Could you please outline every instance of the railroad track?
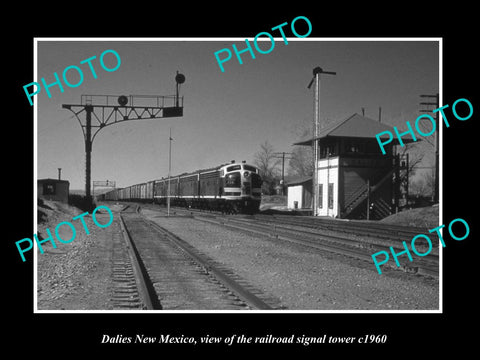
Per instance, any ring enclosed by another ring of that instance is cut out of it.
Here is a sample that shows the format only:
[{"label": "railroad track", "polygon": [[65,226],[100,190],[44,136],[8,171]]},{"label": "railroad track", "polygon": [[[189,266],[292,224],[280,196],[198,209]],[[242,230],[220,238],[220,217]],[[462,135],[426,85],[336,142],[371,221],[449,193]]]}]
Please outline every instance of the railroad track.
[{"label": "railroad track", "polygon": [[[426,234],[434,241],[438,241],[438,236],[434,233],[430,233],[426,227],[418,227],[390,224],[375,222],[368,222],[332,219],[307,216],[301,216],[284,214],[280,215],[267,215],[261,214],[250,215],[238,214],[232,217],[236,219],[254,219],[265,223],[297,226],[310,229],[331,231],[362,236],[366,236],[370,238],[377,238],[392,241],[410,241],[415,235],[422,234]],[[176,208],[171,208],[171,213],[189,214],[193,216],[216,217],[224,217],[218,213],[195,209]]]},{"label": "railroad track", "polygon": [[216,262],[194,248],[185,241],[167,230],[148,220],[137,211],[127,211],[120,214],[123,223],[135,253],[138,258],[139,267],[145,282],[144,291],[150,299],[152,309],[173,310],[269,310],[282,307],[275,300],[249,284],[223,265]]},{"label": "railroad track", "polygon": [[[207,214],[197,213],[193,213],[196,219],[241,231],[251,233],[274,240],[278,240],[304,246],[315,249],[320,251],[324,251],[362,260],[372,264],[372,269],[375,269],[373,263],[371,255],[381,250],[390,252],[389,246],[385,245],[381,241],[369,239],[328,234],[322,234],[318,228],[303,228],[297,224],[293,228],[289,221],[280,223],[254,216],[239,217],[223,216],[215,216]],[[415,257],[413,262],[399,258],[401,266],[397,267],[394,262],[384,265],[396,270],[400,269],[406,272],[435,277],[439,277],[439,261],[438,254],[433,254],[423,257]],[[399,239],[393,239],[392,247],[400,252],[403,248]],[[421,246],[417,246],[418,251],[424,251]]]},{"label": "railroad track", "polygon": [[[405,237],[405,232],[401,238],[394,237],[384,239],[375,235],[367,234],[347,233],[351,236],[346,236],[344,232],[340,232],[330,229],[329,233],[317,227],[305,227],[303,224],[293,223],[286,221],[281,222],[268,219],[250,218],[230,218],[227,220],[235,223],[242,222],[249,224],[254,220],[254,224],[260,224],[266,228],[270,227],[270,231],[274,234],[278,232],[283,232],[297,235],[301,235],[308,238],[314,238],[320,241],[333,242],[339,243],[347,246],[371,250],[380,250],[389,251],[390,246],[399,251],[403,249],[402,241],[409,242],[410,238]],[[416,248],[425,253],[428,249],[428,245],[419,243]],[[432,253],[430,258],[438,262],[438,246]]]},{"label": "railroad track", "polygon": [[111,307],[116,310],[144,310],[150,306],[148,299],[143,296],[143,288],[142,276],[131,247],[122,222],[115,220],[111,226],[117,228],[112,231],[111,246],[111,284],[108,289],[110,296]]},{"label": "railroad track", "polygon": [[[325,219],[301,218],[285,215],[276,216],[268,215],[246,215],[226,216],[200,211],[176,208],[171,211],[186,216],[190,216],[203,221],[268,238],[272,240],[278,240],[312,248],[317,250],[341,255],[368,262],[375,271],[371,255],[381,250],[390,252],[389,245],[399,252],[403,250],[402,241],[409,242],[412,237],[420,233],[427,233],[425,229],[400,226],[370,223],[339,221]],[[407,261],[405,255],[399,258],[401,266],[398,268],[393,260],[383,266],[396,270],[402,270],[406,272],[434,277],[439,277],[439,265],[438,248],[434,247],[433,251],[425,257],[418,257],[413,254],[413,262]],[[420,252],[425,251],[420,244],[416,247]],[[345,232],[345,236],[340,235]]]},{"label": "railroad track", "polygon": [[406,226],[373,222],[354,221],[308,217],[303,217],[288,215],[267,215],[257,214],[252,217],[260,220],[272,223],[288,224],[301,226],[319,230],[329,230],[358,235],[363,235],[371,237],[377,237],[383,239],[402,241],[406,241],[419,234],[427,234],[430,238],[439,240],[435,233],[429,233],[427,228]]}]

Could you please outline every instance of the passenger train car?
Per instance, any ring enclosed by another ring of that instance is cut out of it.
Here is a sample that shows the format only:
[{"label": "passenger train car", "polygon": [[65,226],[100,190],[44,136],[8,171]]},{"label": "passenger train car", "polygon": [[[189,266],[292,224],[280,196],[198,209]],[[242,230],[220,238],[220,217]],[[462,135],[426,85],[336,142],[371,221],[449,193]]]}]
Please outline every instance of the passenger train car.
[{"label": "passenger train car", "polygon": [[207,209],[229,213],[253,213],[258,211],[261,199],[261,190],[262,180],[257,167],[244,163],[237,163],[233,161],[228,164],[184,174],[155,180],[121,189],[115,189],[103,195],[102,200],[114,200],[151,201],[161,204],[167,204],[169,186],[170,188],[170,205],[175,206],[181,206],[189,208]]}]

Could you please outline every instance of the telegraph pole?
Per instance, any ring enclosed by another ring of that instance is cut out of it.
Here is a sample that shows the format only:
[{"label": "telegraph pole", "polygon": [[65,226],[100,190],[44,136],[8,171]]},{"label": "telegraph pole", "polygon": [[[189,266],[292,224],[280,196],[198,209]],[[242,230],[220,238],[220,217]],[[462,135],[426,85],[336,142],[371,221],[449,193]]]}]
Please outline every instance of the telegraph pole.
[{"label": "telegraph pole", "polygon": [[[168,96],[148,95],[82,95],[80,104],[63,104],[62,108],[69,110],[75,115],[82,129],[84,135],[86,160],[85,193],[87,204],[92,205],[92,198],[90,190],[91,182],[91,156],[93,140],[99,131],[104,127],[129,120],[135,120],[154,119],[183,116],[183,97],[179,97],[179,85],[185,82],[185,76],[177,72],[175,79],[176,83],[176,94]],[[96,119],[96,123],[92,124],[92,119]],[[83,122],[83,114],[85,114],[85,118]],[[92,127],[94,130],[92,134]]]},{"label": "telegraph pole", "polygon": [[318,161],[319,157],[318,154],[319,150],[318,143],[319,133],[320,111],[320,74],[336,75],[336,72],[328,72],[319,67],[315,67],[313,70],[313,77],[307,88],[310,89],[314,81],[315,82],[314,103],[314,123],[313,127],[314,131],[313,150],[314,171],[312,181],[313,205],[312,203],[313,211],[313,216],[318,216]]},{"label": "telegraph pole", "polygon": [[[284,192],[285,187],[284,182],[284,169],[285,159],[292,159],[292,157],[288,157],[288,155],[294,155],[292,154],[294,153],[284,152],[278,152],[273,154],[274,156],[272,157],[277,158],[281,158],[282,160],[282,184],[282,195],[285,195],[285,190]],[[287,157],[284,156],[286,156],[287,154]]]},{"label": "telegraph pole", "polygon": [[[439,112],[436,112],[435,122],[436,127],[435,136],[435,166],[434,187],[432,197],[433,202],[436,203],[439,201],[439,140],[440,136],[439,119]],[[439,102],[439,95],[438,93],[435,95],[420,95],[420,97],[425,98],[433,98],[437,101],[433,102],[420,102],[421,105],[431,105],[436,106],[437,110],[440,107]],[[425,110],[423,109],[419,112],[431,112],[431,110]]]}]

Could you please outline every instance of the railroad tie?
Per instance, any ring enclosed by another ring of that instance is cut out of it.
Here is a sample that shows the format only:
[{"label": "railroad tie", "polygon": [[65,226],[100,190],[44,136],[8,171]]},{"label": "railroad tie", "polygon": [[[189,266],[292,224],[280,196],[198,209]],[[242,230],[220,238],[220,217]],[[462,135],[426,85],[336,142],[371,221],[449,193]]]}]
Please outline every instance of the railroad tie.
[{"label": "railroad tie", "polygon": [[111,299],[114,309],[143,309],[144,307],[138,291],[134,272],[129,255],[128,256],[126,245],[120,234],[116,233],[113,236],[112,273],[112,281],[113,283]]}]

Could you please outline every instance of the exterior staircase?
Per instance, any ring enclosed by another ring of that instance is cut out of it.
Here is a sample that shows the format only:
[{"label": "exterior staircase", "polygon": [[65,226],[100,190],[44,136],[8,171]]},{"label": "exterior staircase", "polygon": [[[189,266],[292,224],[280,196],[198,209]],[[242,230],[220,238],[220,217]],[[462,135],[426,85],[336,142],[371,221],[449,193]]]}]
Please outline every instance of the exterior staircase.
[{"label": "exterior staircase", "polygon": [[[342,218],[352,218],[353,214],[355,214],[355,218],[375,220],[379,220],[391,214],[391,207],[384,199],[375,197],[375,193],[386,181],[390,179],[395,170],[394,168],[386,174],[377,184],[370,186],[367,184],[363,184],[352,193],[345,202],[344,208],[342,214]],[[367,214],[367,198],[370,198],[370,207]]]}]

